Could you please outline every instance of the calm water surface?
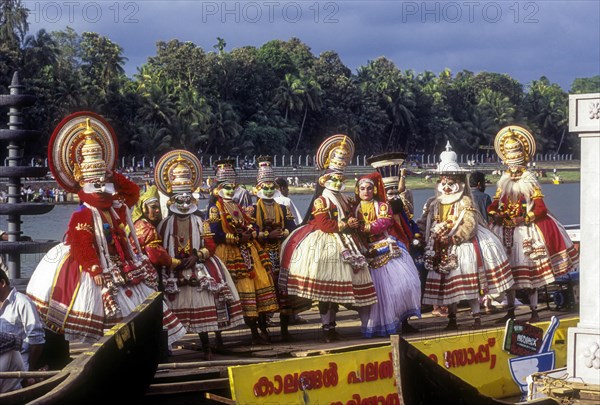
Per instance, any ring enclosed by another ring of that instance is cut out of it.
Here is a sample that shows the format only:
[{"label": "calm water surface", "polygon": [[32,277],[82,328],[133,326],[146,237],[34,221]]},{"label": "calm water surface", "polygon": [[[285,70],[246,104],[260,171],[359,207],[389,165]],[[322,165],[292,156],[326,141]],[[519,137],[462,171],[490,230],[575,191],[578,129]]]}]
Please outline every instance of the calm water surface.
[{"label": "calm water surface", "polygon": [[[580,200],[580,183],[569,183],[557,185],[544,184],[542,191],[545,196],[545,202],[551,212],[563,225],[579,224]],[[78,207],[75,205],[58,205],[48,214],[37,216],[25,216],[21,218],[23,223],[22,228],[24,234],[36,239],[62,240],[72,213]],[[434,194],[432,189],[413,190],[415,216],[419,217],[425,201]],[[43,255],[24,255],[22,259],[22,276],[27,276],[35,267]],[[305,213],[312,197],[308,194],[290,196],[301,212]],[[0,229],[6,230],[6,216],[0,216]],[[492,196],[495,191],[495,187],[488,187],[487,192]],[[201,200],[199,206],[204,209],[208,200]]]}]

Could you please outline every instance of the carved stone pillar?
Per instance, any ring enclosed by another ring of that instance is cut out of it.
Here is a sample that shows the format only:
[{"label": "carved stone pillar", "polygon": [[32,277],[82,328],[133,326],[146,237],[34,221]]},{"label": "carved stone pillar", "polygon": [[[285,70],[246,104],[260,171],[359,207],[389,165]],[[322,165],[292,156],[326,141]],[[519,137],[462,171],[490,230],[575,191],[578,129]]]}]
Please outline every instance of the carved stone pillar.
[{"label": "carved stone pillar", "polygon": [[569,377],[590,384],[600,385],[600,218],[600,93],[594,94],[585,94],[569,95],[569,131],[578,134],[581,140],[581,196],[580,219],[581,238],[580,251],[580,320],[577,327],[568,329],[568,345],[567,370]]}]

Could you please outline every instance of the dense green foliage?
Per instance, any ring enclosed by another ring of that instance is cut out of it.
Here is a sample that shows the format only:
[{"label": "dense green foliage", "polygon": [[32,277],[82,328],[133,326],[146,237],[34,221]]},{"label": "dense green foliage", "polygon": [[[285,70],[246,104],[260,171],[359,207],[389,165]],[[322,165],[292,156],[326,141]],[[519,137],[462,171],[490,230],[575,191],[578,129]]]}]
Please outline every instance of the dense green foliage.
[{"label": "dense green foliage", "polygon": [[[313,153],[324,137],[336,133],[347,133],[355,142],[362,155],[392,150],[404,150],[410,153],[439,153],[448,138],[458,153],[481,153],[481,147],[490,146],[497,131],[506,124],[518,123],[530,127],[538,141],[538,151],[544,153],[578,153],[576,138],[567,132],[568,94],[545,77],[524,85],[505,74],[463,71],[454,74],[448,70],[439,73],[402,71],[391,61],[383,57],[367,62],[353,73],[333,50],[317,56],[299,39],[269,41],[258,48],[249,46],[228,51],[225,38],[217,38],[214,49],[207,51],[190,42],[173,41],[157,43],[155,54],[129,79],[122,69],[126,60],[119,45],[94,32],[77,33],[72,29],[28,35],[27,12],[20,0],[0,0],[0,92],[7,92],[13,72],[18,70],[27,92],[37,95],[39,102],[28,110],[26,126],[44,131],[45,138],[26,148],[32,155],[46,156],[45,146],[55,125],[69,113],[87,109],[103,115],[111,122],[119,137],[121,155],[156,156],[172,148],[185,148],[200,154],[226,155],[293,154]],[[575,79],[572,92],[599,91],[600,77]]]}]

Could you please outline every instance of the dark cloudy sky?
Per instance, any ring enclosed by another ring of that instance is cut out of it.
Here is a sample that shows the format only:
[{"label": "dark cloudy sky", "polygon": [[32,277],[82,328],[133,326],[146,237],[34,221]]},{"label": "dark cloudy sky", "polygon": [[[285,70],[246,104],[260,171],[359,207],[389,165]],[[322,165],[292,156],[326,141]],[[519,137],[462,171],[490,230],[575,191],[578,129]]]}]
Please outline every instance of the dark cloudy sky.
[{"label": "dark cloudy sky", "polygon": [[162,0],[114,1],[37,1],[23,0],[30,11],[30,31],[35,32],[42,27],[51,32],[71,25],[77,32],[94,31],[106,36],[123,47],[125,56],[129,59],[125,70],[132,75],[155,51],[156,41],[174,39],[193,42],[207,51],[213,51],[217,36],[226,39],[227,50],[248,45],[258,47],[272,39],[287,40],[295,36],[309,46],[315,55],[327,50],[337,51],[344,63],[353,70],[380,56],[388,57],[402,70],[411,69],[418,73],[425,71],[440,72],[446,67],[455,73],[461,70],[507,73],[525,85],[544,75],[567,90],[575,78],[600,75],[600,0],[553,0],[519,1],[515,0],[415,1],[390,0],[284,1],[271,0],[249,1],[192,1]]}]

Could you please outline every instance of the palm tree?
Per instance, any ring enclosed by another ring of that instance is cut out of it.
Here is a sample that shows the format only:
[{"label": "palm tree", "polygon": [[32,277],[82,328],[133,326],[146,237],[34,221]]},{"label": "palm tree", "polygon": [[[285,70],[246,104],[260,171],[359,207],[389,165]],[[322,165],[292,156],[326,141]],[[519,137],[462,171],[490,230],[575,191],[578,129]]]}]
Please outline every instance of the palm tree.
[{"label": "palm tree", "polygon": [[304,88],[302,95],[304,107],[304,114],[296,145],[295,144],[294,153],[296,153],[300,144],[309,108],[312,111],[316,111],[320,110],[322,104],[321,99],[322,90],[318,82],[313,78],[305,79],[302,87]]},{"label": "palm tree", "polygon": [[135,133],[130,142],[132,147],[133,147],[140,153],[146,156],[152,156],[159,155],[171,148],[172,137],[167,132],[167,128],[161,127],[154,123],[149,123],[151,124],[138,126],[139,132]]},{"label": "palm tree", "polygon": [[487,111],[494,121],[498,129],[503,126],[513,121],[516,109],[508,97],[489,89],[483,89],[480,93],[478,100],[478,106]]},{"label": "palm tree", "polygon": [[[413,132],[415,121],[415,117],[411,109],[415,107],[414,95],[408,90],[398,86],[391,92],[383,95],[385,101],[387,105],[386,108],[391,118],[392,123],[386,149],[389,150],[393,148],[393,136],[396,128],[400,128],[411,133]],[[408,144],[409,138],[408,136],[405,143]]]},{"label": "palm tree", "polygon": [[0,3],[0,44],[6,44],[8,49],[16,50],[23,41],[26,34],[29,30],[29,26],[27,21],[28,15],[28,9],[22,4],[21,0],[2,0]]},{"label": "palm tree", "polygon": [[40,29],[36,35],[30,35],[26,37],[23,45],[22,66],[30,65],[34,68],[37,69],[41,67],[50,65],[55,66],[58,60],[59,50],[56,42],[48,32],[44,29]]},{"label": "palm tree", "polygon": [[[216,101],[209,114],[208,125],[205,133],[200,140],[206,142],[206,152],[209,153],[217,141],[226,150],[237,143],[242,127],[238,122],[238,116],[230,104],[226,102]],[[215,145],[214,152],[219,153]]]},{"label": "palm tree", "polygon": [[166,85],[161,86],[157,84],[152,84],[146,87],[141,99],[142,103],[137,112],[143,121],[156,123],[164,127],[167,127],[171,125],[175,114],[175,106],[169,94],[166,89]]},{"label": "palm tree", "polygon": [[285,111],[284,119],[287,120],[290,112],[301,111],[304,105],[303,96],[305,92],[304,86],[301,80],[289,73],[287,73],[284,78],[279,87],[277,88],[274,100],[274,105],[275,107]]}]

